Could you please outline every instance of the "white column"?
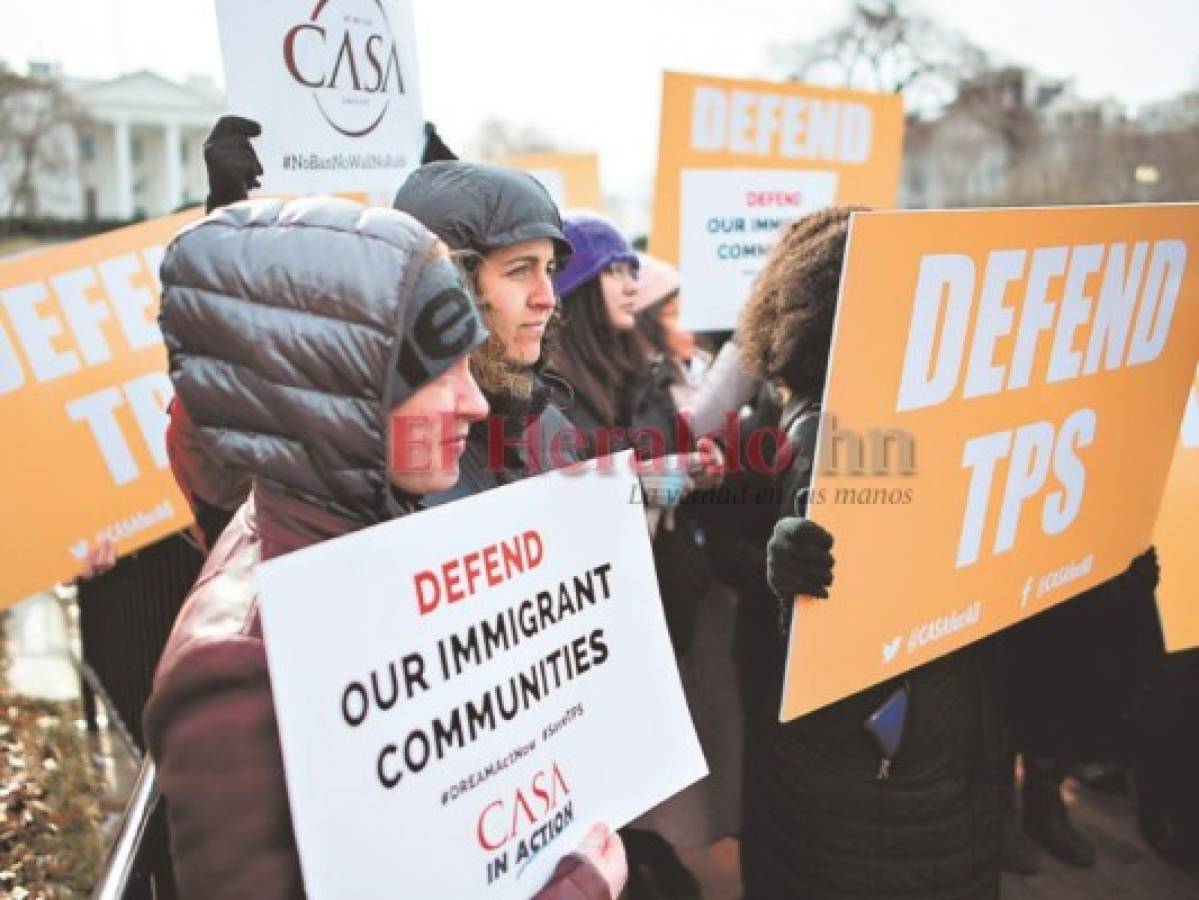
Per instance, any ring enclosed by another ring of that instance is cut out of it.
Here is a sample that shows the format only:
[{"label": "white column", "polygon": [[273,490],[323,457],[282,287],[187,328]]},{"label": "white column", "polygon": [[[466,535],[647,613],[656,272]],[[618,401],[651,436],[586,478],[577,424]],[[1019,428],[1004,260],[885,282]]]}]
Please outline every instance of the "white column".
[{"label": "white column", "polygon": [[163,214],[168,214],[175,210],[181,202],[182,182],[180,128],[178,124],[173,122],[164,125],[163,145],[164,159],[165,194],[166,202]]},{"label": "white column", "polygon": [[133,214],[132,170],[131,165],[131,136],[129,123],[123,120],[114,121],[115,188],[116,200],[114,213],[119,219],[130,219]]}]

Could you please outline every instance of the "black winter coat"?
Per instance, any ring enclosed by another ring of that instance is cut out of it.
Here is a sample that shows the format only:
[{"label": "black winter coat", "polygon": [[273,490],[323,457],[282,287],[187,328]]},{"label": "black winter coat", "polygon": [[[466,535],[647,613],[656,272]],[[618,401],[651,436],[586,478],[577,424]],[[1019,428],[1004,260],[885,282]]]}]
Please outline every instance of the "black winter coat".
[{"label": "black winter coat", "polygon": [[[670,388],[674,373],[664,364],[658,361],[643,375],[626,380],[617,398],[617,421],[614,427],[605,426],[594,408],[579,394],[563,410],[586,442],[581,454],[585,459],[633,448],[642,459],[688,452],[693,449],[693,438],[682,424]],[[708,591],[713,577],[705,548],[706,537],[690,507],[685,505],[677,509],[670,526],[659,528],[653,542],[654,562],[664,611],[673,647],[678,656],[689,650],[695,626],[696,605]],[[597,436],[602,430],[608,433],[607,443],[601,443]]]},{"label": "black winter coat", "polygon": [[[676,406],[670,391],[671,377],[669,370],[662,363],[657,363],[641,376],[630,378],[623,384],[617,398],[617,421],[611,426],[604,423],[599,414],[583,396],[576,393],[573,400],[563,405],[562,411],[582,436],[584,445],[579,454],[582,459],[593,458],[602,450],[607,454],[635,447],[643,458],[686,452],[692,449],[689,435],[680,433]],[[606,445],[597,437],[602,431],[607,433]],[[650,439],[649,434],[661,435],[661,443]]]},{"label": "black winter coat", "polygon": [[[747,900],[807,898],[920,898],[926,900],[999,897],[1000,734],[986,648],[974,645],[783,725],[777,722],[785,649],[779,637],[777,600],[762,581],[742,605],[751,621],[741,623],[742,661],[747,664],[742,876]],[[863,724],[903,680],[910,686],[910,704],[904,739],[887,779],[879,779],[880,757]],[[782,490],[775,516],[794,514],[795,495],[810,482],[818,419],[816,415],[797,417],[791,409],[781,423],[795,452],[791,466],[777,481]]]}]

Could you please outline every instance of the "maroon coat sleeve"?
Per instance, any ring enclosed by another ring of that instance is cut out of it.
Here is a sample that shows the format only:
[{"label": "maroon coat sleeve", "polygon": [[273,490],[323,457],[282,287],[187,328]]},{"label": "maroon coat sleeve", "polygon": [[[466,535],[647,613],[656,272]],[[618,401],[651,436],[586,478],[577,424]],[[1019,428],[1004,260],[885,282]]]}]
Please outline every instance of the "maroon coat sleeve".
[{"label": "maroon coat sleeve", "polygon": [[264,645],[248,634],[198,640],[181,649],[160,672],[144,721],[150,750],[158,766],[158,782],[166,800],[173,862],[182,900],[210,898],[296,898],[304,896],[298,856],[291,824],[279,738],[270,691]]}]

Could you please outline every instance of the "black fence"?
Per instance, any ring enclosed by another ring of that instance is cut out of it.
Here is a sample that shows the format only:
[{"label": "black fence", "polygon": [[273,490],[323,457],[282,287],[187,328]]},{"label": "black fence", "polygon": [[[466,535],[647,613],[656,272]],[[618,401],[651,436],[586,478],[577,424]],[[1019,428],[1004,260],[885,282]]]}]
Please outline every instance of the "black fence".
[{"label": "black fence", "polygon": [[[141,717],[152,686],[154,672],[178,612],[201,568],[204,556],[188,535],[176,534],[120,559],[110,572],[81,582],[78,595],[83,677],[82,692],[89,729],[96,730],[96,694],[101,693],[109,714],[110,727],[128,743],[130,751],[140,758],[146,752]],[[168,900],[175,897],[164,812],[161,803],[142,841],[125,896],[129,900]]]}]

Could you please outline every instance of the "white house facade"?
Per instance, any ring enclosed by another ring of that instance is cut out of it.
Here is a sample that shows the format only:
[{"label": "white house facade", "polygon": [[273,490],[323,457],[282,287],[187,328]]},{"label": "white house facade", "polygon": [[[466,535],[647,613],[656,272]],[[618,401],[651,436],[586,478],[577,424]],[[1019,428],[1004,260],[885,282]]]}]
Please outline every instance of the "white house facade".
[{"label": "white house facade", "polygon": [[[203,140],[225,108],[223,97],[210,81],[196,80],[179,83],[145,70],[102,81],[61,78],[57,80],[82,116],[80,124],[59,129],[56,140],[62,142],[61,155],[69,160],[57,173],[38,177],[38,215],[68,219],[125,219],[160,216],[183,206],[202,202],[208,190],[202,152]],[[0,173],[0,200],[4,197],[6,186]]]}]

